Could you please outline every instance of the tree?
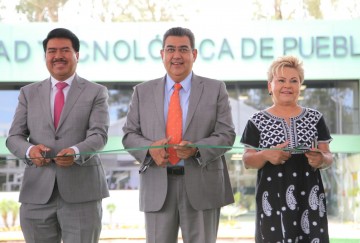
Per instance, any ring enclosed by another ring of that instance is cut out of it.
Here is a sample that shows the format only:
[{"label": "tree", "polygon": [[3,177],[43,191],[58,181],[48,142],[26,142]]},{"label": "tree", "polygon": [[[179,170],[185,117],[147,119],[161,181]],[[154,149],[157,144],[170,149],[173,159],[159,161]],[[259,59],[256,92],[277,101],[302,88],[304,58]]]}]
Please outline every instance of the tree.
[{"label": "tree", "polygon": [[9,225],[7,221],[9,210],[10,212],[10,207],[8,203],[8,200],[6,199],[2,199],[4,200],[0,201],[0,213],[5,226],[7,229],[9,226]]},{"label": "tree", "polygon": [[107,203],[106,209],[108,210],[110,217],[110,221],[109,223],[111,227],[112,224],[112,219],[113,213],[114,213],[116,209],[116,205],[113,203],[109,203],[108,205]]},{"label": "tree", "polygon": [[58,22],[58,9],[65,4],[68,0],[59,0],[55,1],[41,0],[20,0],[19,4],[16,6],[16,10],[21,13],[26,14],[27,18],[30,22]]},{"label": "tree", "polygon": [[64,4],[64,12],[71,13],[71,15],[76,15],[83,19],[92,20],[98,22],[144,22],[161,21],[163,22],[181,20],[187,20],[183,3],[178,1],[160,0],[155,1],[153,0],[98,0],[89,1],[75,0],[69,0],[68,4]]},{"label": "tree", "polygon": [[[9,228],[11,224],[11,226],[15,226],[15,224],[19,211],[19,203],[13,200],[9,199],[4,199],[0,201],[0,213],[3,221],[6,228]],[[8,216],[10,212],[12,215],[12,221],[10,225],[8,222]]]},{"label": "tree", "polygon": [[358,0],[271,0],[251,0],[253,5],[253,20],[261,20],[265,19],[272,20],[282,20],[305,19],[354,19],[360,17],[360,4]]},{"label": "tree", "polygon": [[307,10],[309,14],[309,16],[311,16],[316,19],[323,19],[323,16],[321,8],[321,0],[304,0],[304,2],[306,6]]},{"label": "tree", "polygon": [[[234,0],[225,0],[220,2],[208,0],[185,0],[181,1],[169,0],[95,0],[88,1],[78,0],[18,0],[16,7],[19,16],[26,15],[29,22],[60,22],[69,21],[68,16],[71,16],[71,21],[88,21],[104,23],[115,22],[146,22],[195,21],[212,20],[214,16],[221,16],[223,22],[246,20],[282,20],[305,19],[355,19],[360,17],[360,4],[359,0],[246,0],[242,1]],[[12,19],[20,19],[13,16],[13,6],[16,1],[8,0],[0,0],[0,22],[7,18]],[[12,17],[7,17],[4,12],[11,13]]]},{"label": "tree", "polygon": [[180,8],[181,4],[166,0],[160,0],[156,1],[148,0],[130,0],[126,1],[117,1],[117,11],[112,12],[112,22],[146,22],[159,21],[164,22],[171,21],[175,21],[176,15],[176,9]]},{"label": "tree", "polygon": [[3,1],[0,0],[0,23],[2,21],[4,17],[3,16],[3,12],[6,8],[3,2]]},{"label": "tree", "polygon": [[9,208],[10,213],[11,211],[12,217],[12,221],[11,226],[14,227],[16,222],[17,217],[19,213],[19,203],[13,200],[9,200],[8,202]]}]

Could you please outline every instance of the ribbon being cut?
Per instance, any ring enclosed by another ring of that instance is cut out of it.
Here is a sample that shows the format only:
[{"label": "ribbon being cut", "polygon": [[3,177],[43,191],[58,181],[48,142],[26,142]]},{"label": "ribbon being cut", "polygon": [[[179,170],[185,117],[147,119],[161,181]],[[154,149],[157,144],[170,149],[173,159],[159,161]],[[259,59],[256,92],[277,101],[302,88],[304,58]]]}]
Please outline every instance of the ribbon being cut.
[{"label": "ribbon being cut", "polygon": [[[261,150],[280,150],[292,153],[296,153],[297,154],[301,153],[305,153],[312,149],[313,153],[317,151],[315,150],[316,147],[314,143],[311,147],[306,147],[302,145],[299,145],[293,148],[278,148],[274,147],[268,148],[263,148],[248,146],[229,146],[217,145],[195,144],[188,144],[184,146],[190,147],[205,148],[211,148],[228,149],[232,150],[233,149],[241,149],[248,148],[260,151]],[[65,156],[73,156],[99,154],[116,154],[122,152],[137,150],[147,150],[157,148],[168,148],[176,146],[180,146],[181,145],[171,144],[165,144],[167,145],[151,146],[137,147],[129,148],[125,149],[125,148],[110,150],[106,150],[91,152],[85,152],[77,154],[71,154]],[[23,160],[27,159],[25,158],[16,158],[12,159],[0,160],[0,162],[11,160],[16,160],[18,159]],[[42,158],[47,159],[52,159],[56,157],[48,157],[44,153]],[[39,159],[37,158],[26,158],[29,159]]]}]

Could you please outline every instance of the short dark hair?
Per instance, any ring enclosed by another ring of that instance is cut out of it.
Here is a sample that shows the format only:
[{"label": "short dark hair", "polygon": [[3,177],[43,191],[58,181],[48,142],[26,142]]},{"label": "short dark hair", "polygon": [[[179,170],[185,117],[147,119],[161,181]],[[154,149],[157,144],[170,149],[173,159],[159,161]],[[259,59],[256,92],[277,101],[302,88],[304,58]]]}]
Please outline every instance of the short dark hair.
[{"label": "short dark hair", "polygon": [[190,29],[179,27],[175,27],[166,31],[163,37],[163,41],[162,45],[164,49],[165,45],[165,42],[167,38],[167,37],[172,36],[177,36],[181,37],[182,36],[186,36],[189,38],[191,47],[193,50],[195,47],[195,39],[194,35]]},{"label": "short dark hair", "polygon": [[78,38],[74,33],[67,29],[63,28],[56,28],[49,32],[46,38],[46,39],[43,40],[43,46],[44,52],[46,52],[47,44],[50,39],[57,38],[61,38],[70,39],[72,43],[72,46],[76,52],[79,52],[80,48],[80,42]]}]

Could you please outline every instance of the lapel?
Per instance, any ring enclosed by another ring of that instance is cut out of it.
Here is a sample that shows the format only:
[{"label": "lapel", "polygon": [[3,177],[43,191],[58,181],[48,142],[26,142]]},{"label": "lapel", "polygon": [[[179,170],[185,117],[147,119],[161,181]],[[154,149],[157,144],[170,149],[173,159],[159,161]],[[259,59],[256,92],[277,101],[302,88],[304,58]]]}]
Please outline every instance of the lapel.
[{"label": "lapel", "polygon": [[203,90],[204,87],[203,80],[199,77],[194,74],[193,74],[191,82],[191,91],[189,99],[189,104],[186,122],[185,125],[185,129],[183,134],[185,135],[185,134],[190,123],[195,113],[195,111],[199,103]]},{"label": "lapel", "polygon": [[38,97],[40,98],[41,102],[41,109],[43,110],[42,115],[43,113],[45,117],[43,118],[45,119],[50,123],[50,127],[52,127],[53,131],[55,131],[53,119],[51,111],[50,103],[51,104],[50,100],[51,84],[50,78],[41,82],[38,87]]},{"label": "lapel", "polygon": [[[165,77],[161,78],[163,79],[158,79],[153,86],[153,90],[155,102],[155,107],[157,116],[155,116],[159,118],[159,123],[161,127],[165,128],[164,111],[164,95],[165,81]],[[164,131],[166,130],[164,129],[163,129]]]},{"label": "lapel", "polygon": [[70,87],[70,89],[67,95],[65,104],[64,105],[60,118],[60,119],[58,126],[58,130],[62,125],[63,123],[66,119],[74,105],[79,98],[81,93],[83,90],[85,86],[85,81],[80,78],[76,75],[75,75],[74,79]]}]

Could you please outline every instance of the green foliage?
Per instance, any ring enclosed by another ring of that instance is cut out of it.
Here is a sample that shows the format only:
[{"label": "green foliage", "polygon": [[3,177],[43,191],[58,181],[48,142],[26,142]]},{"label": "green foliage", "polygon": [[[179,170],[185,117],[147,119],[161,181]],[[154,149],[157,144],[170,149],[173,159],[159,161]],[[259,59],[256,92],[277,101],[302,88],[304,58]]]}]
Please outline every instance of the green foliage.
[{"label": "green foliage", "polygon": [[355,187],[357,188],[352,188],[348,189],[348,196],[350,197],[354,197],[358,196],[358,195],[360,192],[360,188]]},{"label": "green foliage", "polygon": [[[159,0],[155,1],[143,0],[94,0],[90,1],[68,0],[20,0],[16,6],[16,10],[20,15],[24,14],[30,22],[59,22],[59,9],[66,10],[61,14],[68,15],[69,13],[75,17],[80,16],[102,23],[115,22],[159,22],[196,21],[202,15],[206,18],[209,14],[215,11],[219,12],[230,12],[222,17],[224,22],[233,21],[232,16],[236,14],[243,16],[245,13],[250,20],[282,20],[305,19],[324,19],[328,18],[341,19],[355,19],[360,17],[358,0],[331,0],[330,2],[323,0],[252,0],[247,2],[232,0],[218,4],[208,3],[204,0],[193,0],[191,5],[186,2],[170,0]],[[6,1],[0,0],[0,23],[2,20],[2,13]],[[12,9],[5,9],[5,11],[15,11]],[[67,15],[60,19],[67,19]],[[235,10],[231,12],[227,10]]]},{"label": "green foliage", "polygon": [[68,0],[59,0],[55,1],[41,0],[20,0],[19,4],[16,7],[17,12],[25,14],[30,22],[57,22],[58,20],[58,11],[59,7],[63,6]]},{"label": "green foliage", "polygon": [[321,9],[320,10],[321,0],[304,0],[304,4],[307,6],[307,10],[308,10],[310,16],[312,16],[316,19],[323,19],[323,15]]},{"label": "green foliage", "polygon": [[[16,219],[18,215],[19,211],[19,203],[13,200],[8,199],[4,199],[0,201],[0,213],[5,226],[6,227],[15,226]],[[8,215],[11,214],[12,214],[12,221],[10,225],[8,222]]]},{"label": "green foliage", "polygon": [[235,206],[236,205],[240,205],[241,196],[241,192],[236,192],[234,195]]},{"label": "green foliage", "polygon": [[106,208],[110,215],[110,223],[109,221],[110,226],[113,224],[112,219],[113,213],[114,213],[116,209],[116,205],[114,203],[111,203],[107,204]]},{"label": "green foliage", "polygon": [[114,213],[116,209],[116,205],[114,203],[110,203],[108,204],[107,204],[106,208],[109,213],[112,214]]}]

